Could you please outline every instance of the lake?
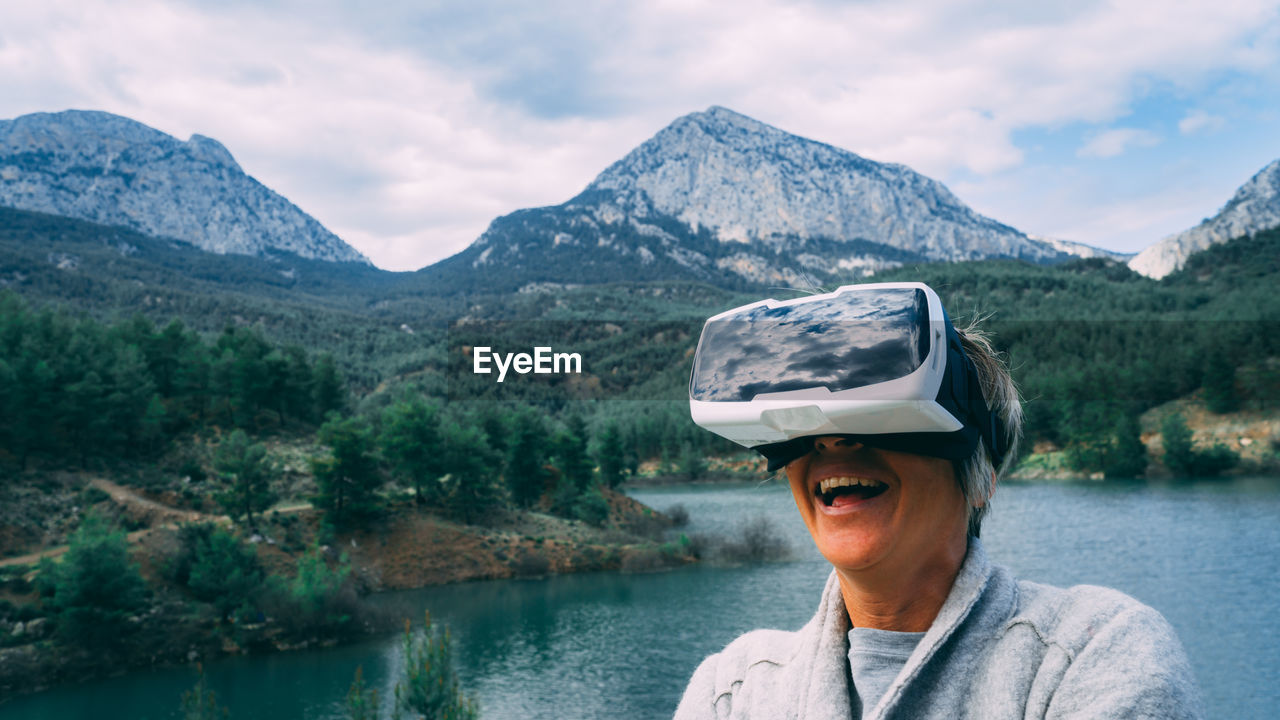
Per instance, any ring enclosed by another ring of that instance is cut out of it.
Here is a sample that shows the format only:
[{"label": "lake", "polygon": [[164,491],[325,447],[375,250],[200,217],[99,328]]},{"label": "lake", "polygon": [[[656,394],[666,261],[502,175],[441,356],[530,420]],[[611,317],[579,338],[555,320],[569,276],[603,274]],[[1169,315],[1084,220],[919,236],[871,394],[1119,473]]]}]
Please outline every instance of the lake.
[{"label": "lake", "polygon": [[[740,634],[755,627],[797,628],[810,618],[829,569],[812,545],[784,485],[752,485],[646,488],[630,494],[660,510],[681,503],[691,514],[685,533],[725,533],[756,514],[768,517],[793,547],[792,560],[767,565],[735,568],[696,566],[666,573],[625,575],[612,573],[462,584],[381,597],[419,621],[425,608],[452,629],[456,661],[464,686],[478,698],[483,717],[520,719],[669,718],[696,663]],[[1013,484],[1000,488],[983,530],[988,554],[1023,578],[1061,585],[1088,583],[1115,587],[1160,610],[1178,631],[1201,682],[1210,717],[1271,718],[1280,699],[1280,478],[1239,479],[1170,484]],[[369,683],[388,698],[401,662],[397,635],[332,649],[223,659],[205,666],[209,683],[234,720],[277,718],[342,718],[342,700],[358,665]],[[192,667],[149,670],[20,698],[0,706],[0,718],[138,720],[178,717],[179,696],[196,681]]]}]

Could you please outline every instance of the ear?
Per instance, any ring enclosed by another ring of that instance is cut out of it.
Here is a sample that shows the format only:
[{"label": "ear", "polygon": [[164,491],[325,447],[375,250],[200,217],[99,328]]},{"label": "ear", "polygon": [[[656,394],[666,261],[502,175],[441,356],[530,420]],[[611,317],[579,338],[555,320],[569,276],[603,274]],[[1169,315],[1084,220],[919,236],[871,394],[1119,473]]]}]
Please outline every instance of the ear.
[{"label": "ear", "polygon": [[[998,482],[998,477],[993,468],[992,474],[991,492],[988,497],[988,498],[994,495]],[[973,507],[978,508],[985,506],[986,500],[974,504]]]}]

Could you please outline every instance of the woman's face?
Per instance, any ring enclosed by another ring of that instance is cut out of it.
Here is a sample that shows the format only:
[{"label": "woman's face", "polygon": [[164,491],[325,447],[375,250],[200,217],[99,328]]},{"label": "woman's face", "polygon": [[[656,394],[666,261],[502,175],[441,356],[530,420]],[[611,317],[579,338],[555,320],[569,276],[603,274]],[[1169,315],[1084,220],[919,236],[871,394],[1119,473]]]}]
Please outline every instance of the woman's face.
[{"label": "woman's face", "polygon": [[952,465],[948,460],[866,447],[849,439],[836,436],[817,437],[813,451],[785,467],[796,504],[820,552],[838,569],[849,573],[876,570],[911,573],[920,566],[964,554],[967,543],[967,508]]}]

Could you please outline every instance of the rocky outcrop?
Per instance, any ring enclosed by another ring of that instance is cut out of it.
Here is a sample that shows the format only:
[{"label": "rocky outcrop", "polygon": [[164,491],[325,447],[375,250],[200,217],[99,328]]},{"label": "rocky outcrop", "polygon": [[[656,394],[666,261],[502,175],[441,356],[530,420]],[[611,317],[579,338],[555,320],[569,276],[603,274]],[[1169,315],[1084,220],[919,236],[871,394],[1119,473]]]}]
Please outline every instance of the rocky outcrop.
[{"label": "rocky outcrop", "polygon": [[1243,185],[1216,215],[1187,230],[1167,238],[1141,252],[1128,263],[1134,271],[1152,278],[1159,279],[1183,267],[1189,256],[1211,246],[1280,226],[1280,160],[1276,160],[1264,168]]},{"label": "rocky outcrop", "polygon": [[103,112],[70,111],[32,114],[0,122],[0,205],[126,227],[151,235],[182,240],[210,252],[261,255],[274,250],[322,260],[369,263],[366,258],[297,207],[244,172],[224,146],[210,138],[196,134],[185,142],[130,119]]}]

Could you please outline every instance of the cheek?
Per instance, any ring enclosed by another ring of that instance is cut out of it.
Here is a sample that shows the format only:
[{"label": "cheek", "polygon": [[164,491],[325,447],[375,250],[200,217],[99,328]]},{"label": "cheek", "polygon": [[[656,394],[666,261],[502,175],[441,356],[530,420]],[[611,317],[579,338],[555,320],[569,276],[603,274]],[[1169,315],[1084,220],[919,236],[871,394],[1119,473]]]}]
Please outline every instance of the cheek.
[{"label": "cheek", "polygon": [[810,461],[807,456],[791,462],[785,469],[797,508],[807,524],[811,524],[811,516],[813,509],[808,486],[808,469]]}]

